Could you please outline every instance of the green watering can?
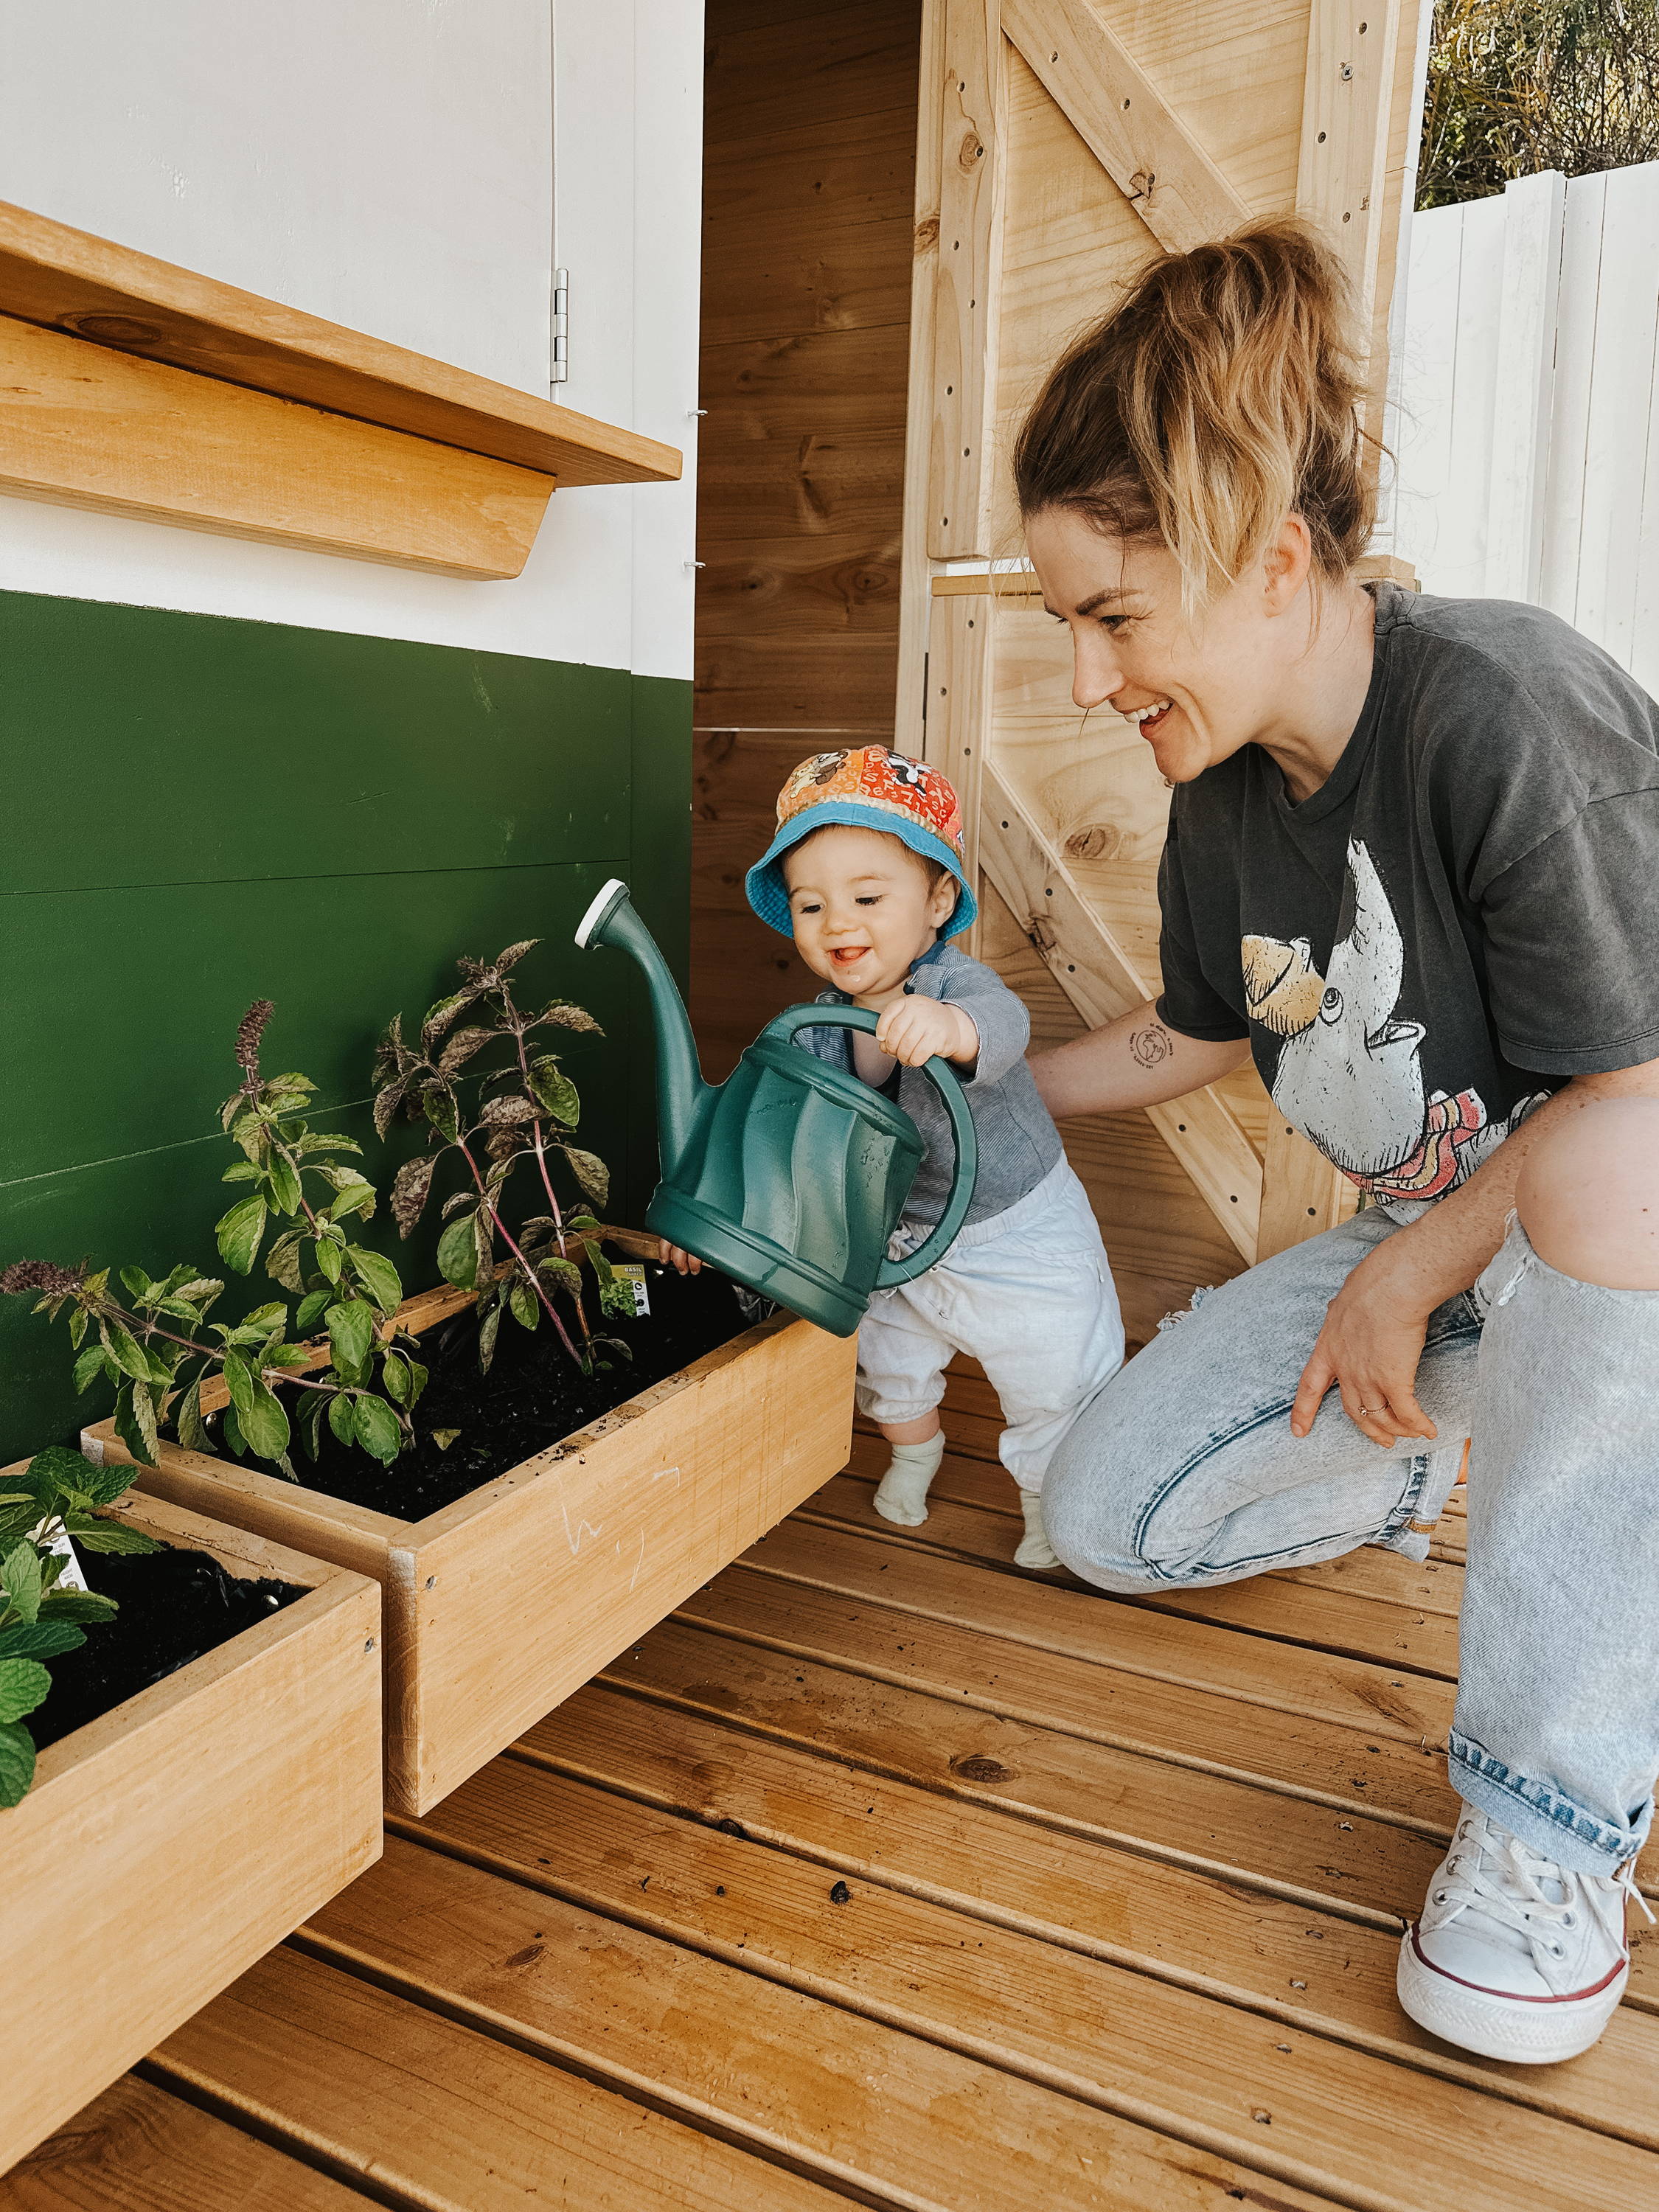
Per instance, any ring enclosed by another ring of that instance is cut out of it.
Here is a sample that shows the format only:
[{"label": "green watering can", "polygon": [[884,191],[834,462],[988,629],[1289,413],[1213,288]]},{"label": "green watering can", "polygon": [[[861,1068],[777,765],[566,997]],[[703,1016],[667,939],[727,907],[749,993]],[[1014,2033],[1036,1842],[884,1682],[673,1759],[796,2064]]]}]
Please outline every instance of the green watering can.
[{"label": "green watering can", "polygon": [[704,1084],[689,1018],[666,963],[618,879],[610,881],[590,906],[575,933],[579,947],[610,945],[633,955],[650,985],[657,1052],[659,1154],[663,1174],[645,1217],[649,1229],[743,1285],[843,1338],[854,1333],[874,1291],[913,1279],[944,1255],[962,1224],[973,1196],[977,1165],[976,1134],[959,1079],[936,1057],[923,1070],[940,1092],[954,1131],[957,1170],[940,1221],[915,1253],[896,1262],[885,1253],[926,1147],[911,1118],[854,1074],[827,1064],[792,1042],[799,1030],[832,1025],[874,1031],[878,1018],[866,1009],[823,1005],[795,1006],[772,1020],[722,1085]]}]

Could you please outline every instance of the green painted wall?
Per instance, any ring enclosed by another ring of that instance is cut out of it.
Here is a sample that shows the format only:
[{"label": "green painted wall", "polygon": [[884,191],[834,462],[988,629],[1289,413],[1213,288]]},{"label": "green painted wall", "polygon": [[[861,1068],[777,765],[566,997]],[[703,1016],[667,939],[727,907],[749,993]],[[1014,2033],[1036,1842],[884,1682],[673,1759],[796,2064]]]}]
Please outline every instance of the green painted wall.
[{"label": "green painted wall", "polygon": [[[319,1111],[366,1143],[366,1169],[384,1188],[408,1140],[381,1152],[366,1115],[374,1039],[394,1010],[414,1017],[447,986],[457,954],[487,955],[521,936],[545,940],[523,965],[529,993],[568,994],[594,1012],[607,1036],[571,1040],[568,1066],[584,1092],[583,1141],[612,1164],[617,1217],[638,1218],[654,1176],[650,1049],[641,992],[618,955],[574,950],[574,923],[606,877],[622,874],[684,979],[689,893],[690,684],[562,663],[94,602],[0,592],[0,1265],[19,1258],[217,1266],[210,1227],[232,1195],[218,1181],[231,1156],[216,1109],[234,1085],[233,1029],[252,999],[275,1000],[264,1066],[302,1069],[319,1085]],[[0,1301],[0,1463],[73,1433],[104,1406],[71,1395],[64,1335],[13,1297]],[[428,1243],[401,1246],[382,1217],[370,1231],[416,1287],[436,1279]],[[258,1273],[240,1290],[244,1305],[276,1293]]]}]

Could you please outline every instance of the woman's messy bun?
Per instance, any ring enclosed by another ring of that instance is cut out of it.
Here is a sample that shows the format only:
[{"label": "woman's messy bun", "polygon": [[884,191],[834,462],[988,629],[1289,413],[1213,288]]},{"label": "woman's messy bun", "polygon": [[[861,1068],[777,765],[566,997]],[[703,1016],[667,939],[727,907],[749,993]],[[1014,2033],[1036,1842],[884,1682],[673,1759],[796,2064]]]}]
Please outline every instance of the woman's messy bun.
[{"label": "woman's messy bun", "polygon": [[1227,238],[1153,261],[1108,315],[1074,343],[1051,373],[1018,439],[1013,470],[1022,515],[1068,507],[1115,536],[1163,541],[1180,563],[1188,605],[1199,606],[1263,550],[1291,512],[1306,520],[1317,568],[1334,580],[1343,577],[1370,541],[1376,495],[1358,410],[1364,391],[1351,334],[1348,286],[1340,264],[1305,224],[1286,216],[1253,222]]}]

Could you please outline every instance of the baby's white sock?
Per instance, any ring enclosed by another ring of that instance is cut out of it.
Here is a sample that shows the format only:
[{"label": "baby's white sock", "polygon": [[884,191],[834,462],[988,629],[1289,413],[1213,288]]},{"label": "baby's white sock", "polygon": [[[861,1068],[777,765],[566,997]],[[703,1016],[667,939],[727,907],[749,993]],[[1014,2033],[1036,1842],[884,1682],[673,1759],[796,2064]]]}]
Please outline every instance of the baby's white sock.
[{"label": "baby's white sock", "polygon": [[945,1439],[942,1431],[921,1443],[892,1445],[890,1462],[874,1495],[875,1510],[890,1522],[907,1527],[919,1526],[927,1520],[927,1494],[941,1463]]},{"label": "baby's white sock", "polygon": [[1015,1563],[1028,1569],[1048,1570],[1061,1565],[1048,1538],[1042,1520],[1040,1492],[1022,1488],[1020,1494],[1026,1532],[1015,1553]]}]

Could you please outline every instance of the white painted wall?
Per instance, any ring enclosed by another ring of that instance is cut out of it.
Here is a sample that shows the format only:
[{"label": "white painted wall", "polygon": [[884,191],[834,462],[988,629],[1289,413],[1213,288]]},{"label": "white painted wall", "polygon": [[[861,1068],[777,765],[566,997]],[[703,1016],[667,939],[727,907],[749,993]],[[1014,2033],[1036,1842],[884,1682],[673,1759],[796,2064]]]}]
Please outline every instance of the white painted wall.
[{"label": "white painted wall", "polygon": [[1659,162],[1566,181],[1554,172],[1516,181],[1501,195],[1415,216],[1401,377],[1395,538],[1431,593],[1516,598],[1551,608],[1602,646],[1650,690],[1659,694]]},{"label": "white painted wall", "polygon": [[556,492],[524,575],[509,582],[464,582],[0,496],[0,587],[231,615],[689,677],[691,671],[702,52],[698,0],[0,0],[0,198],[525,389],[547,394],[551,271],[556,259],[571,269],[571,376],[552,394],[566,404],[676,445],[687,457],[682,483]]}]

